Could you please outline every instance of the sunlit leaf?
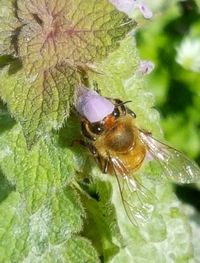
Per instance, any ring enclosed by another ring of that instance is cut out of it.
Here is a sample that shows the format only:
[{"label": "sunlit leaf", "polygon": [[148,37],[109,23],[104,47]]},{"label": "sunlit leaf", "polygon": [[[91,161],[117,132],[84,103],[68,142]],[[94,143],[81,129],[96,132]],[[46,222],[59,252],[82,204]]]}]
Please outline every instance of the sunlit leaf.
[{"label": "sunlit leaf", "polygon": [[66,65],[60,65],[39,73],[34,76],[26,77],[24,71],[21,67],[15,74],[11,74],[11,72],[16,66],[15,62],[12,67],[6,66],[0,73],[1,78],[0,89],[0,94],[5,102],[7,102],[10,110],[15,119],[20,122],[23,128],[23,131],[28,143],[29,147],[40,138],[50,131],[53,128],[58,129],[62,124],[64,119],[68,116],[70,104],[73,100],[73,94],[74,86],[78,83],[76,77],[74,70]]},{"label": "sunlit leaf", "polygon": [[[97,214],[103,219],[106,226],[106,231],[101,240],[102,246],[107,249],[106,252],[101,250],[97,252],[105,254],[109,257],[117,252],[117,247],[113,242],[113,235],[119,238],[119,231],[116,226],[116,222],[111,225],[115,214],[111,205],[108,201],[110,198],[110,187],[101,190],[103,199],[99,207],[94,200],[88,202],[87,195],[83,194],[83,198],[80,198],[78,193],[73,184],[75,173],[76,164],[79,162],[74,155],[71,148],[61,147],[64,146],[57,135],[49,137],[42,141],[29,152],[27,149],[20,125],[16,125],[0,135],[0,179],[1,183],[0,208],[0,244],[1,260],[8,262],[18,262],[24,260],[38,262],[55,262],[58,256],[68,262],[98,262],[97,253],[88,240],[80,237],[80,230],[84,237],[90,237],[89,230],[85,225],[91,222],[90,218],[96,221],[95,216]],[[99,235],[101,235],[101,229],[103,222],[98,218],[97,223],[99,226]],[[107,211],[102,210],[102,206],[107,207]],[[4,125],[3,120],[0,125]],[[82,231],[84,223],[84,232]]]},{"label": "sunlit leaf", "polygon": [[[37,212],[31,215],[28,213],[22,199],[20,199],[19,194],[13,192],[0,206],[0,213],[5,216],[0,218],[0,244],[1,262],[42,262],[40,263],[49,262],[55,262],[60,259],[63,262],[83,262],[94,263],[98,262],[97,254],[89,241],[76,235],[70,236],[70,225],[68,225],[68,218],[66,215],[58,213],[56,219],[54,218],[53,209],[56,213],[55,207],[43,207]],[[58,239],[59,235],[63,235],[62,239]],[[57,200],[57,207],[61,204]],[[65,226],[63,229],[63,224],[65,221]],[[58,224],[62,222],[62,228],[60,224]]]},{"label": "sunlit leaf", "polygon": [[22,69],[16,74],[17,69],[11,69],[1,72],[5,77],[1,79],[0,94],[5,102],[7,102],[11,113],[22,125],[29,147],[42,136],[53,128],[57,129],[62,125],[63,121],[69,114],[69,106],[73,100],[74,89],[79,81],[79,74],[81,70],[87,70],[94,67],[93,65],[106,57],[108,53],[114,50],[119,46],[119,42],[133,27],[134,22],[125,15],[119,12],[107,0],[99,1],[92,0],[86,1],[83,0],[75,1],[58,0],[44,1],[17,0],[16,3],[3,1],[0,11],[0,54],[12,55],[18,58],[18,66]]},{"label": "sunlit leaf", "polygon": [[77,1],[72,0],[68,1],[61,0],[57,1],[53,0],[47,2],[42,0],[39,4],[37,0],[31,1],[27,0],[23,1],[18,0],[18,6],[17,13],[23,24],[22,28],[19,35],[19,41],[18,45],[19,51],[19,55],[27,67],[28,72],[36,71],[37,72],[41,69],[48,68],[66,60],[70,65],[83,64],[97,62],[118,46],[119,46],[119,40],[124,37],[127,32],[133,27],[133,22],[123,14],[119,12],[110,4],[106,0],[100,1],[96,1],[92,0],[86,1],[81,0]]}]

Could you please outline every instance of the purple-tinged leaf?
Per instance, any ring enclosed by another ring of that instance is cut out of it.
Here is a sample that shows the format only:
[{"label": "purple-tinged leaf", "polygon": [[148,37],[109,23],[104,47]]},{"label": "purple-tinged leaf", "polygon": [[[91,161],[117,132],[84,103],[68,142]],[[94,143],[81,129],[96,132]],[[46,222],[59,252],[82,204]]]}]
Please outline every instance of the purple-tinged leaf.
[{"label": "purple-tinged leaf", "polygon": [[68,116],[70,104],[73,100],[74,86],[78,85],[76,74],[73,69],[65,64],[63,64],[41,72],[34,76],[27,77],[22,69],[18,70],[18,72],[14,74],[9,74],[10,69],[7,65],[0,73],[1,82],[0,85],[0,95],[4,101],[6,101],[11,112],[14,116],[16,120],[20,122],[29,147],[41,137],[46,135],[52,128],[57,129],[60,127],[64,119]]},{"label": "purple-tinged leaf", "polygon": [[43,1],[39,2],[35,0],[18,0],[18,6],[17,13],[23,25],[19,35],[19,41],[18,46],[19,56],[22,60],[25,66],[28,74],[36,72],[56,65],[57,64],[65,62],[73,66],[84,66],[85,64],[97,62],[107,55],[108,52],[114,50],[119,44],[118,40],[122,38],[133,26],[133,22],[124,15],[118,12],[106,0],[98,1],[90,0],[86,2],[82,0],[76,1],[72,0],[68,1],[60,0]]},{"label": "purple-tinged leaf", "polygon": [[7,1],[3,0],[0,9],[0,55],[11,55],[17,58],[18,66],[15,64],[13,71],[13,65],[1,71],[0,95],[7,104],[12,115],[22,124],[27,141],[30,145],[40,137],[44,135],[53,128],[57,129],[62,125],[64,118],[69,115],[70,104],[73,99],[74,88],[80,81],[80,75],[83,70],[87,71],[94,66],[96,62],[99,62],[118,47],[122,38],[132,29],[134,22],[124,14],[118,11],[106,0],[97,1],[95,0],[51,0],[47,1],[43,0],[27,0]]}]

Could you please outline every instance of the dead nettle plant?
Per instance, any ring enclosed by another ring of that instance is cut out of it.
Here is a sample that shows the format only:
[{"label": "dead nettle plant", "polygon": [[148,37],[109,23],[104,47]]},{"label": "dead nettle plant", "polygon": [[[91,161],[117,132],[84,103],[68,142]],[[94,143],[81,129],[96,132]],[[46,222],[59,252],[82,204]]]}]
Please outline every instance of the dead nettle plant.
[{"label": "dead nettle plant", "polygon": [[[135,27],[137,19],[131,19],[132,15],[138,13],[145,18],[152,18],[152,13],[141,1],[53,0],[47,1],[27,0],[9,1],[1,0],[0,9],[0,134],[0,262],[71,262],[76,263],[95,262],[187,262],[194,259],[190,228],[170,185],[165,181],[160,180],[162,172],[157,168],[152,170],[147,164],[138,174],[142,179],[141,183],[149,189],[149,199],[152,192],[156,198],[152,205],[154,209],[150,219],[140,227],[134,226],[128,219],[121,201],[120,192],[115,178],[102,174],[84,148],[78,145],[71,147],[70,143],[80,135],[80,124],[73,114],[67,119],[74,100],[75,87],[86,78],[89,83],[97,82],[104,96],[120,98],[125,101],[132,100],[130,106],[137,114],[138,124],[159,135],[159,116],[153,108],[153,97],[143,86],[144,75],[152,70],[153,64],[148,61],[143,61],[139,58],[132,31]],[[134,205],[138,210],[142,203],[138,203]]]}]

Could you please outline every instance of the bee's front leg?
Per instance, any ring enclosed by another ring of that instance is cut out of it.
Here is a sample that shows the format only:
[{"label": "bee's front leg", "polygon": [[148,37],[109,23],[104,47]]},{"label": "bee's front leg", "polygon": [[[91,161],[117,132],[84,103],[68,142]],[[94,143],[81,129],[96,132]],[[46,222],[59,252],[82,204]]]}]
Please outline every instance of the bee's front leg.
[{"label": "bee's front leg", "polygon": [[90,140],[95,141],[96,138],[94,137],[88,129],[87,123],[83,121],[81,123],[81,129],[83,136]]},{"label": "bee's front leg", "polygon": [[102,172],[102,173],[106,173],[108,172],[109,164],[109,160],[107,159],[102,158],[99,153],[97,149],[95,148],[93,144],[90,143],[86,146],[94,157],[99,167]]},{"label": "bee's front leg", "polygon": [[105,158],[104,163],[102,171],[104,173],[108,173],[109,165],[109,161],[110,160],[106,159]]},{"label": "bee's front leg", "polygon": [[93,144],[89,143],[87,148],[88,148],[90,152],[94,157],[98,165],[101,170],[102,171],[103,171],[103,167],[102,160],[97,150],[94,146]]}]

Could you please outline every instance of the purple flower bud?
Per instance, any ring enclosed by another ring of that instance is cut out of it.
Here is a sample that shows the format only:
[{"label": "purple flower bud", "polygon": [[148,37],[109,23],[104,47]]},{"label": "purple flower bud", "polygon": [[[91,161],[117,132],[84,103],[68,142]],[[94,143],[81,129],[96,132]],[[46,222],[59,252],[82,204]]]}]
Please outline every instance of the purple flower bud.
[{"label": "purple flower bud", "polygon": [[154,67],[154,64],[150,61],[146,60],[142,60],[144,61],[141,61],[138,68],[138,72],[142,74],[142,75],[149,74],[153,71]]},{"label": "purple flower bud", "polygon": [[118,10],[123,12],[127,14],[129,14],[133,11],[134,7],[135,9],[136,1],[132,0],[109,0]]},{"label": "purple flower bud", "polygon": [[151,10],[143,3],[139,3],[141,4],[138,4],[138,7],[141,13],[143,14],[144,18],[148,19],[152,18],[153,14]]},{"label": "purple flower bud", "polygon": [[114,109],[114,105],[111,102],[111,101],[101,96],[96,92],[88,89],[83,86],[78,86],[77,91],[77,99],[75,105],[76,110],[78,111],[81,116],[85,117],[88,121],[92,123],[97,122],[102,120],[108,115],[112,113]]},{"label": "purple flower bud", "polygon": [[145,4],[139,0],[109,0],[118,10],[123,12],[129,15],[133,12],[134,9],[139,9],[139,10],[142,14],[144,17],[144,18],[148,19],[152,18],[153,14],[151,10]]}]

